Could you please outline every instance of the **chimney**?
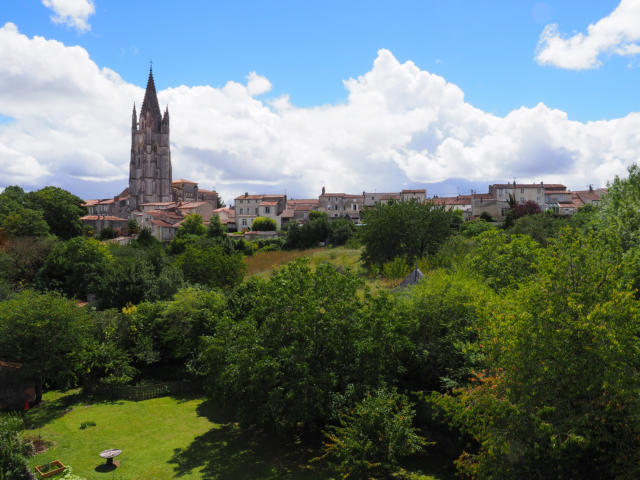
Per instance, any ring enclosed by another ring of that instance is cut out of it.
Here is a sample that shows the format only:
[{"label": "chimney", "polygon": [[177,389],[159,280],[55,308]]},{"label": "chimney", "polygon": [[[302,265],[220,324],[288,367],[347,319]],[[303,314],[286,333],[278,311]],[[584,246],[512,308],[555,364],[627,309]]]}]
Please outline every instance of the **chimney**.
[{"label": "chimney", "polygon": [[322,189],[322,193],[320,194],[324,195],[325,193],[325,186],[323,186]]},{"label": "chimney", "polygon": [[248,192],[245,192],[244,196],[246,197],[244,198],[248,197]]}]

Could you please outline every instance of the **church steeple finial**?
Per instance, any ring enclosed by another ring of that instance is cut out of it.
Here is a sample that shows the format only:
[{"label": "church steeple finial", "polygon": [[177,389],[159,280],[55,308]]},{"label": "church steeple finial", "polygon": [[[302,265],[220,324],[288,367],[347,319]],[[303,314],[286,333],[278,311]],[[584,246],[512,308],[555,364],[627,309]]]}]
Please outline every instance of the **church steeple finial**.
[{"label": "church steeple finial", "polygon": [[150,112],[152,117],[158,127],[162,119],[162,116],[158,101],[152,70],[152,66],[150,65],[149,75],[147,85],[143,102],[140,115],[143,116],[148,112]]},{"label": "church steeple finial", "polygon": [[136,110],[135,101],[133,106],[132,121],[132,129],[136,129],[137,127],[137,114]]}]

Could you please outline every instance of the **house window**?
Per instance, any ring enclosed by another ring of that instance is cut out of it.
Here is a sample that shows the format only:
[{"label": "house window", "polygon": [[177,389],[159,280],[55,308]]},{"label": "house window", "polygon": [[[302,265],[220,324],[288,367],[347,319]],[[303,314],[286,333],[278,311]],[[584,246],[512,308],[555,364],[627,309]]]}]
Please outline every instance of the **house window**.
[{"label": "house window", "polygon": [[268,214],[270,213],[270,207],[266,206],[268,207],[265,207],[265,213]]},{"label": "house window", "polygon": [[358,210],[358,206],[357,204],[353,204],[352,207],[353,210],[356,211]]},{"label": "house window", "polygon": [[242,219],[242,226],[247,226],[247,221],[246,219]]},{"label": "house window", "polygon": [[259,211],[259,209],[257,208],[255,208],[255,214],[258,215]]},{"label": "house window", "polygon": [[519,189],[521,190],[521,194],[525,193],[524,192],[524,188]]},{"label": "house window", "polygon": [[520,203],[523,204],[525,203],[525,199],[524,197],[520,197]]},{"label": "house window", "polygon": [[240,208],[240,214],[244,213],[243,212],[243,208]]}]

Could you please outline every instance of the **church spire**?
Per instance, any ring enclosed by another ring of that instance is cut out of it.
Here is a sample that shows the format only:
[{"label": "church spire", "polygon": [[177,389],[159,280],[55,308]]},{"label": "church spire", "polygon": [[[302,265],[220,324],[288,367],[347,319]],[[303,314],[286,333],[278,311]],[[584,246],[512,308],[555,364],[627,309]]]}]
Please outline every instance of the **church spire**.
[{"label": "church spire", "polygon": [[151,113],[152,119],[158,128],[162,120],[161,110],[160,109],[153,77],[152,68],[150,67],[149,75],[147,85],[143,102],[140,115],[144,116],[147,112]]},{"label": "church spire", "polygon": [[136,112],[135,101],[133,106],[132,121],[132,128],[134,131],[137,127],[137,114]]}]

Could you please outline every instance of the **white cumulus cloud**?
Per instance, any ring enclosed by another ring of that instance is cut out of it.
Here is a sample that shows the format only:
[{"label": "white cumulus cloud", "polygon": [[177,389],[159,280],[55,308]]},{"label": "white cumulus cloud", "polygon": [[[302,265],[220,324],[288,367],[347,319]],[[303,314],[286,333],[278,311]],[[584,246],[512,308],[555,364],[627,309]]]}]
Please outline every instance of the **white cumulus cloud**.
[{"label": "white cumulus cloud", "polygon": [[51,9],[55,14],[51,18],[54,23],[60,23],[76,29],[81,32],[85,32],[91,29],[88,18],[95,13],[95,6],[92,0],[42,0],[44,6]]},{"label": "white cumulus cloud", "polygon": [[541,34],[536,54],[536,61],[541,64],[576,70],[591,69],[599,67],[602,62],[600,58],[605,54],[615,54],[623,56],[640,54],[640,0],[622,0],[611,14],[588,26],[586,34],[578,33],[572,36],[565,36],[561,34],[556,24],[547,25]]},{"label": "white cumulus cloud", "polygon": [[251,72],[247,77],[247,87],[248,91],[251,96],[257,96],[266,93],[272,89],[272,84],[266,77],[259,75],[255,72]]},{"label": "white cumulus cloud", "polygon": [[[219,89],[209,86],[179,86],[158,92],[161,108],[170,105],[172,162],[174,178],[188,178],[200,183],[202,188],[216,188],[227,201],[244,192],[287,192],[291,197],[316,196],[324,184],[328,191],[392,191],[421,184],[461,178],[481,182],[499,180],[562,182],[573,188],[584,188],[589,184],[601,185],[616,175],[624,175],[628,165],[640,158],[640,114],[634,112],[620,119],[584,123],[570,120],[565,112],[541,104],[519,108],[502,117],[487,113],[466,102],[462,90],[442,77],[420,69],[411,61],[400,63],[389,50],[380,50],[370,70],[344,82],[348,97],[338,104],[301,108],[291,103],[287,94],[276,98],[256,98],[272,84],[258,74],[249,74],[247,84],[231,81]],[[113,70],[96,66],[85,49],[36,36],[29,38],[9,23],[0,29],[0,113],[13,120],[0,124],[0,187],[15,183],[32,186],[57,185],[90,199],[117,194],[127,185],[130,154],[131,111],[134,100],[139,108],[144,92],[143,87],[127,83]],[[146,67],[141,65],[140,84],[146,81]]]}]

